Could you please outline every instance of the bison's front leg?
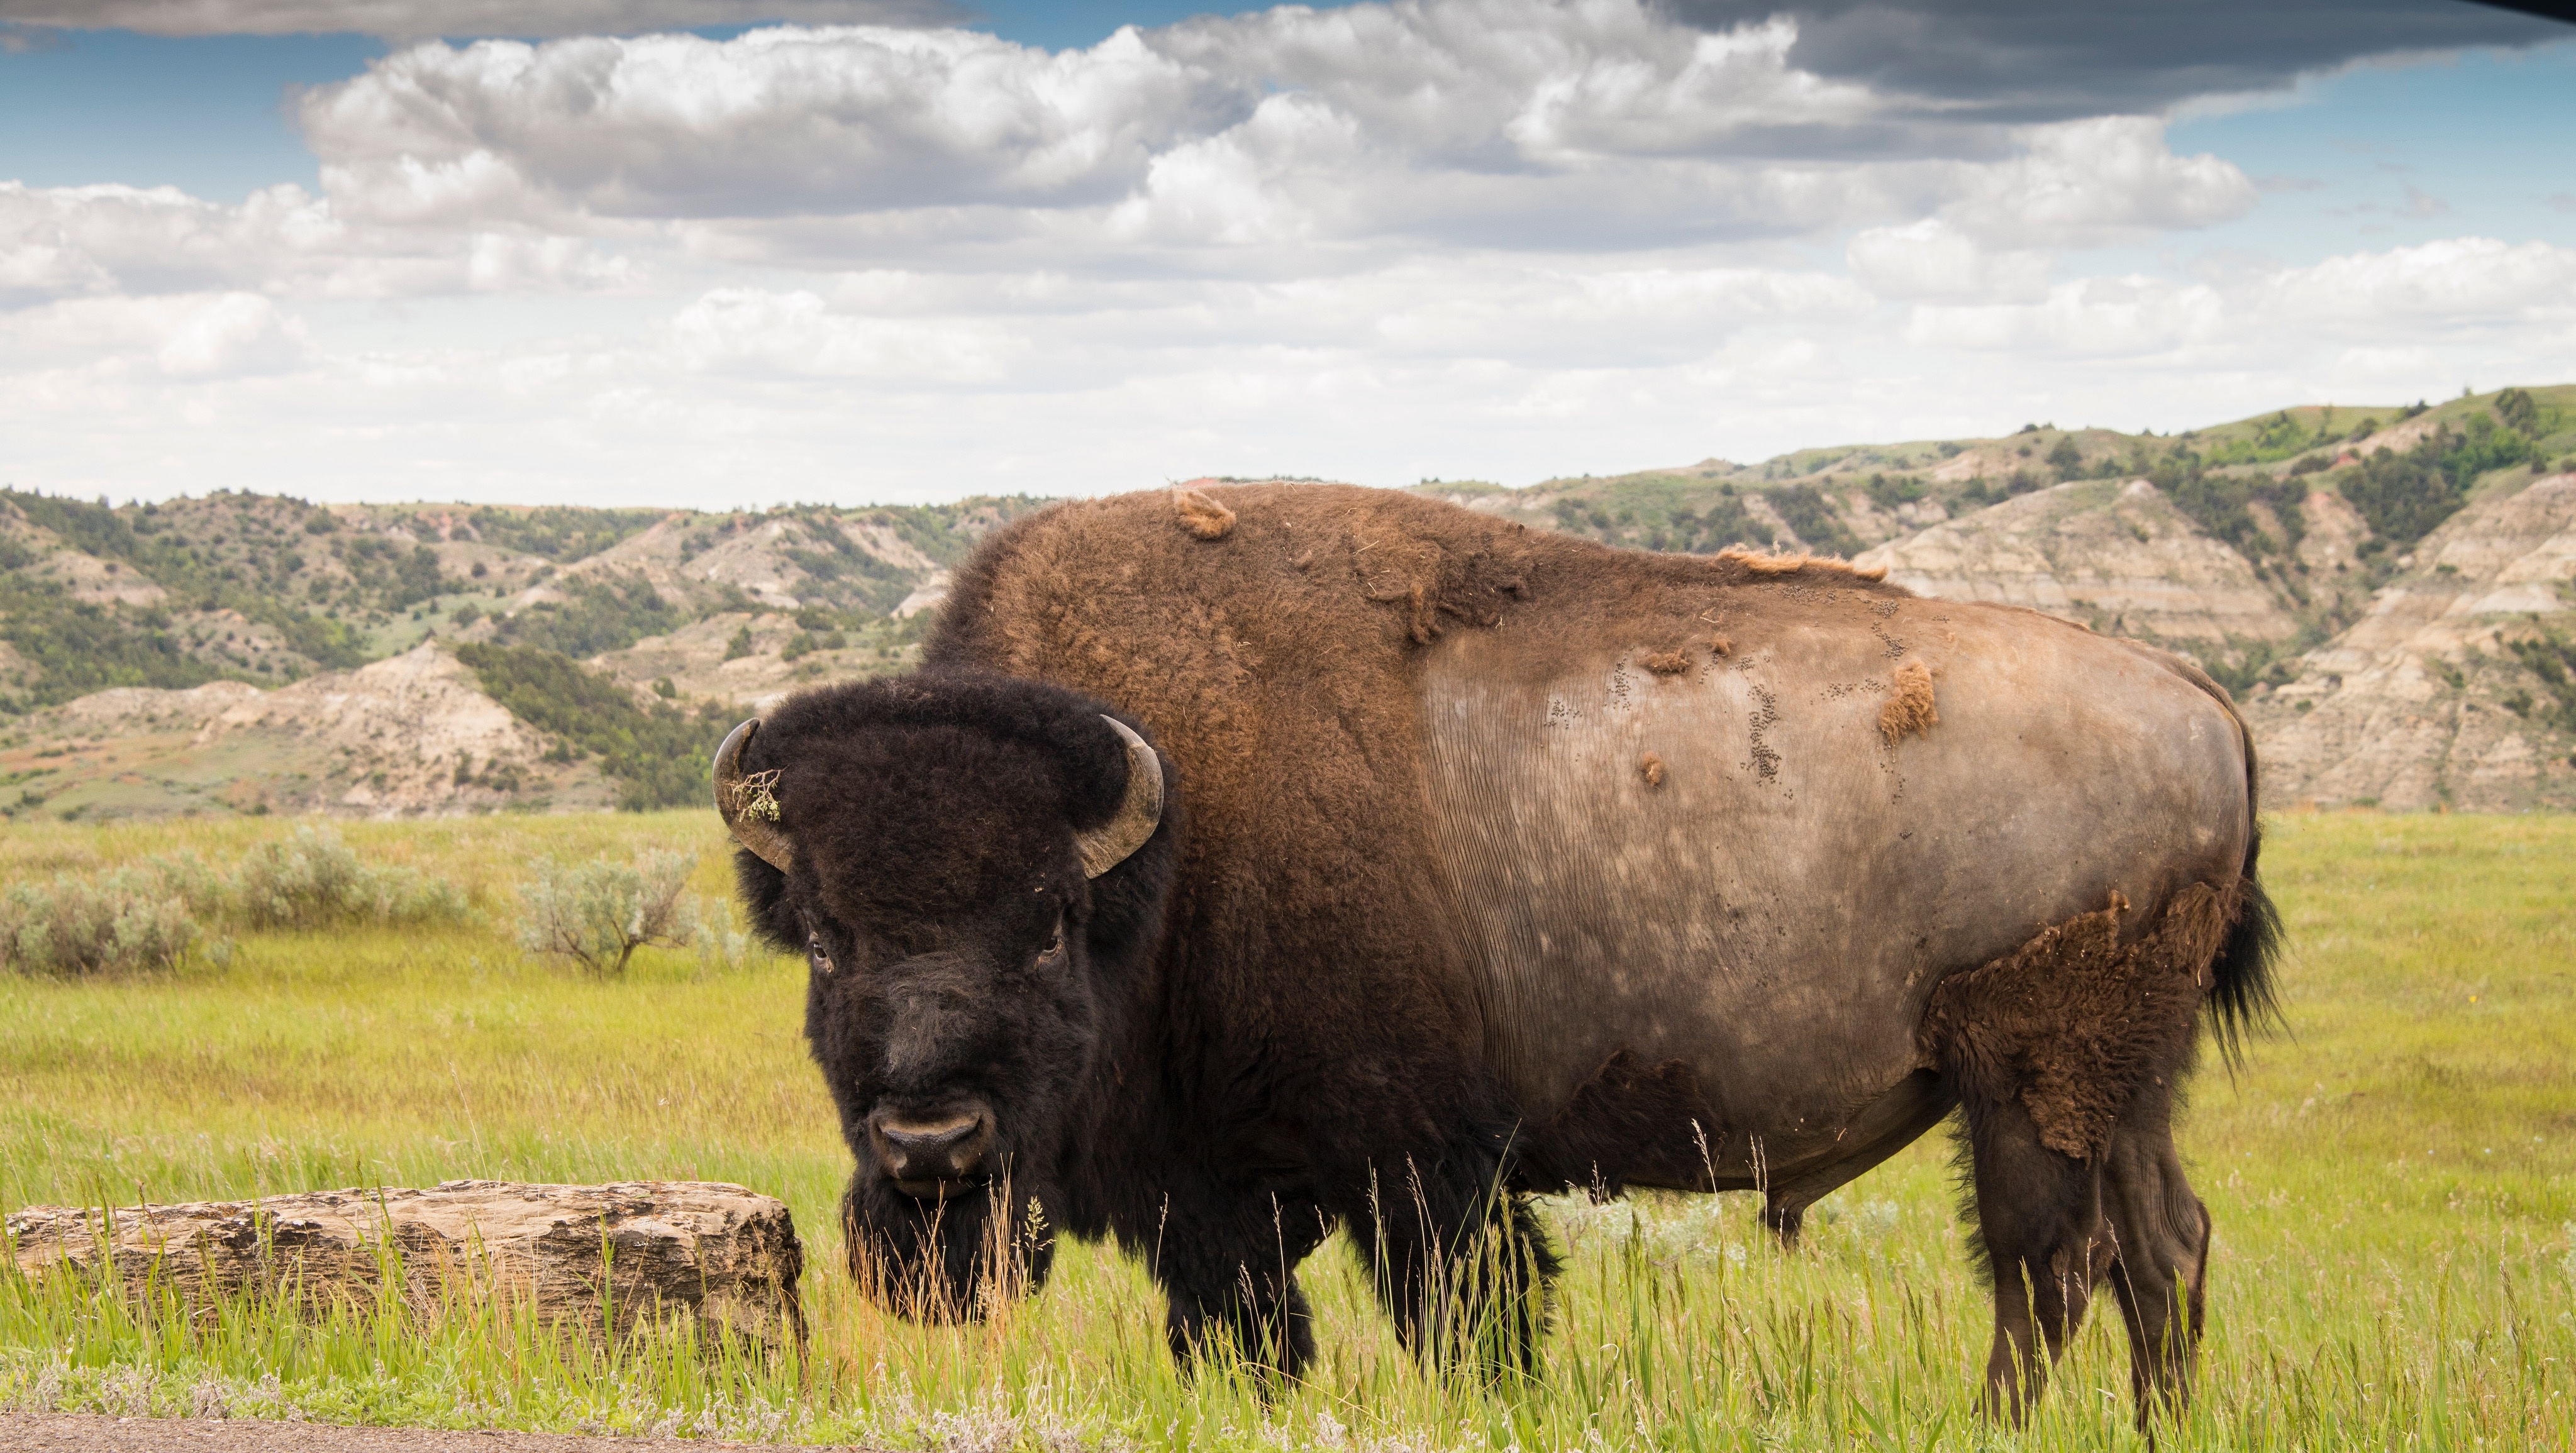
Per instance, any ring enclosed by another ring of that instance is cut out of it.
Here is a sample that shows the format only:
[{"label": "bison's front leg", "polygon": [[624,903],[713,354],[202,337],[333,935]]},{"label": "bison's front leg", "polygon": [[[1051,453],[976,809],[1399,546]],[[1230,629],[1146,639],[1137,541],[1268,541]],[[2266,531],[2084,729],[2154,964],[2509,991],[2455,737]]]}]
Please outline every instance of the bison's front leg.
[{"label": "bison's front leg", "polygon": [[1248,1365],[1292,1379],[1300,1376],[1315,1354],[1311,1311],[1294,1278],[1295,1267],[1320,1243],[1328,1228],[1312,1200],[1240,1193],[1210,1194],[1195,1205],[1173,1204],[1148,1259],[1168,1298],[1167,1337],[1174,1355],[1186,1368],[1202,1357],[1233,1355]]},{"label": "bison's front leg", "polygon": [[1560,1265],[1526,1198],[1504,1184],[1501,1161],[1478,1148],[1462,1147],[1447,1154],[1409,1159],[1391,1175],[1380,1170],[1365,1213],[1353,1218],[1353,1232],[1379,1295],[1407,1346],[1428,1362],[1468,1362],[1497,1374],[1533,1372],[1546,1322],[1548,1286]]}]

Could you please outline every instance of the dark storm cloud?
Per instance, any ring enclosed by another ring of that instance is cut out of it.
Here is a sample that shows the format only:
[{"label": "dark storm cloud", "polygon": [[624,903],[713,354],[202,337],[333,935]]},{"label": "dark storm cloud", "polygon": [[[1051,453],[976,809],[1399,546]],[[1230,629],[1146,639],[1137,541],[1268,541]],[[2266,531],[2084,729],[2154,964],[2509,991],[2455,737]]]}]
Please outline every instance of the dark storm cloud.
[{"label": "dark storm cloud", "polygon": [[1792,65],[1910,97],[1955,119],[2028,122],[2156,111],[2192,96],[2277,89],[2305,73],[2375,56],[2485,46],[2520,46],[2576,36],[2576,28],[2500,7],[2435,0],[2165,0],[2149,4],[2070,3],[2066,0],[1805,0],[1785,6],[1754,0],[1663,0],[1671,15],[1716,30],[1787,13],[1800,27]]}]

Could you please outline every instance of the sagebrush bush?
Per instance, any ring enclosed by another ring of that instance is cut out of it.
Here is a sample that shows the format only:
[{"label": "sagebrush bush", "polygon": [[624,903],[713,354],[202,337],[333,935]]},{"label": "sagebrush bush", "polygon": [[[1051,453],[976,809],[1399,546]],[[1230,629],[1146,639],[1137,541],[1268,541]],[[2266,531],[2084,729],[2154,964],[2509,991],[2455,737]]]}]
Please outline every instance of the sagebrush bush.
[{"label": "sagebrush bush", "polygon": [[750,934],[734,928],[725,906],[718,903],[700,907],[700,927],[697,939],[701,978],[740,971],[754,962],[759,950]]},{"label": "sagebrush bush", "polygon": [[629,865],[601,859],[570,866],[541,861],[535,877],[522,885],[522,945],[533,952],[572,959],[596,974],[622,973],[636,949],[650,942],[685,948],[697,935],[695,903],[682,892],[695,862],[694,855],[668,850],[646,850]]},{"label": "sagebrush bush", "polygon": [[406,867],[369,865],[327,828],[302,827],[288,837],[253,847],[229,882],[230,905],[248,927],[306,929],[350,923],[371,923],[391,926],[460,921],[468,915],[468,904],[453,884]]},{"label": "sagebrush bush", "polygon": [[146,857],[136,867],[157,877],[160,891],[184,904],[193,914],[202,919],[217,919],[227,915],[232,897],[232,885],[193,851]]},{"label": "sagebrush bush", "polygon": [[170,890],[162,874],[146,867],[98,874],[59,873],[47,881],[18,884],[0,896],[0,964],[25,973],[83,974],[176,965],[198,939],[199,927],[186,899]]}]

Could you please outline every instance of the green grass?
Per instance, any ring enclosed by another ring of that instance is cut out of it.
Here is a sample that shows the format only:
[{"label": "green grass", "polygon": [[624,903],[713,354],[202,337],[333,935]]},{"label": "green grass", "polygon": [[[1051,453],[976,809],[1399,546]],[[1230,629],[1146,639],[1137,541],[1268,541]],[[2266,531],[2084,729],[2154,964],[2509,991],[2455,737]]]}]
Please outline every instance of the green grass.
[{"label": "green grass", "polygon": [[[648,1345],[598,1353],[493,1313],[425,1327],[388,1313],[307,1326],[246,1307],[194,1327],[65,1289],[0,1279],[0,1404],[536,1428],[650,1429],[965,1450],[1098,1444],[1248,1450],[1315,1444],[1380,1449],[2145,1447],[2130,1429],[2125,1350],[2112,1315],[2089,1324],[2029,1430],[2004,1434],[1974,1416],[1988,1313],[1964,1254],[1945,1142],[1929,1140],[1817,1208],[1805,1250],[1775,1251],[1742,1196],[1546,1206],[1570,1262],[1540,1379],[1505,1390],[1423,1373],[1399,1349],[1340,1243],[1308,1263],[1325,1353],[1313,1382],[1268,1401],[1240,1376],[1182,1379],[1162,1352],[1159,1298],[1135,1267],[1097,1248],[1071,1248],[1046,1293],[986,1326],[925,1330],[881,1316],[838,1275],[833,1208],[847,1160],[798,1032],[801,968],[784,960],[706,975],[692,953],[646,951],[622,982],[531,962],[511,945],[512,888],[526,861],[662,845],[699,851],[698,891],[721,894],[724,866],[709,814],[347,825],[353,847],[456,880],[485,917],[457,930],[242,936],[226,962],[101,983],[0,978],[0,1204],[186,1199],[475,1175],[544,1181],[681,1176],[735,1180],[788,1199],[809,1242],[812,1342],[802,1359],[765,1367]],[[2576,819],[2345,814],[2283,816],[2267,841],[2268,876],[2291,924],[2286,1036],[2255,1043],[2241,1072],[2204,1071],[2182,1139],[2218,1225],[2201,1398],[2164,1447],[2568,1447],[2576,1428]],[[0,875],[10,878],[190,847],[220,862],[285,826],[241,821],[99,828],[27,824],[0,831]]]}]

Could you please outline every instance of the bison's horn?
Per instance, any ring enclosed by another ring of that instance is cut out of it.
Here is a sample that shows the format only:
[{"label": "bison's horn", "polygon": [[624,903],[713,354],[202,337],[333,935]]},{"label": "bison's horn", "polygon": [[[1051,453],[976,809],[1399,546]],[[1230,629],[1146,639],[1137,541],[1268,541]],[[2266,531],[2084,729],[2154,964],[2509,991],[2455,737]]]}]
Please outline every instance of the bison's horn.
[{"label": "bison's horn", "polygon": [[1104,715],[1102,719],[1126,742],[1129,770],[1124,798],[1116,816],[1101,828],[1077,835],[1076,846],[1086,877],[1098,878],[1126,859],[1152,836],[1160,821],[1163,805],[1163,780],[1159,761],[1153,748],[1134,730],[1118,720]]},{"label": "bison's horn", "polygon": [[735,842],[783,873],[789,870],[793,855],[791,842],[779,825],[780,807],[774,792],[780,774],[776,769],[747,774],[742,769],[741,756],[761,726],[756,718],[744,721],[733,729],[718,748],[713,765],[713,785],[716,808]]}]

